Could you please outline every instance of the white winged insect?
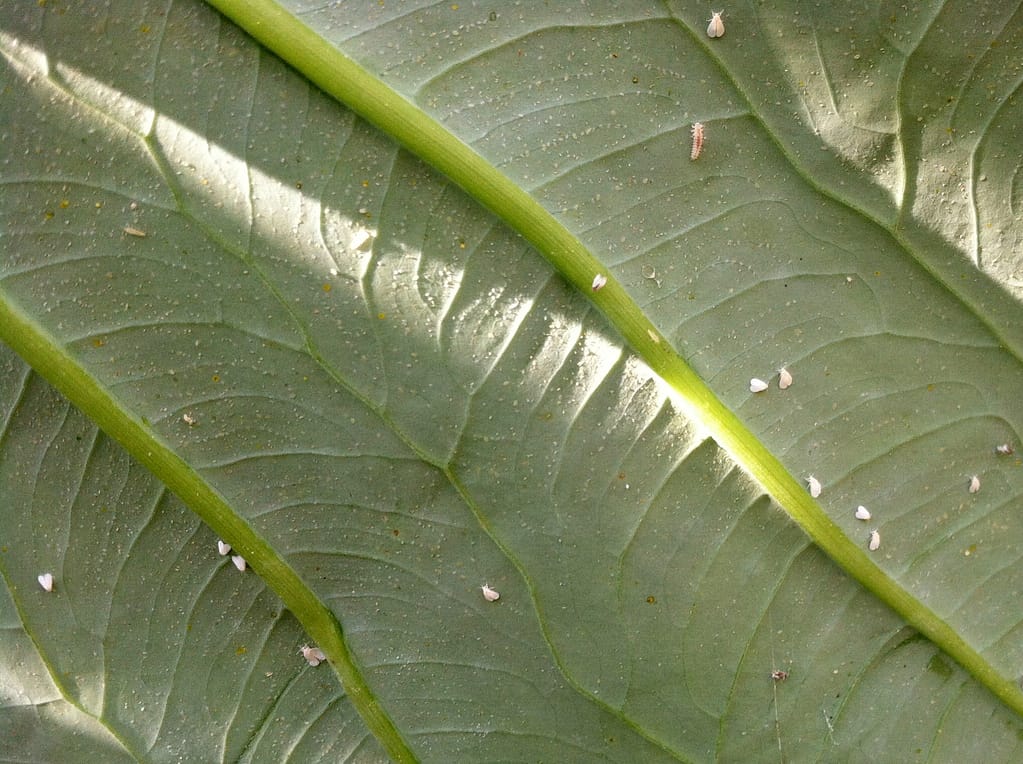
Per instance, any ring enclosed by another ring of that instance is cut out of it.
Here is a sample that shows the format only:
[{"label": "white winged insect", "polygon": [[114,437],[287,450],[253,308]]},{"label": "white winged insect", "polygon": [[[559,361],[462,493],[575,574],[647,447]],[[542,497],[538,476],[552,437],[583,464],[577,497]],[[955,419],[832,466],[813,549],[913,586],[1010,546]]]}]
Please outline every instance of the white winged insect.
[{"label": "white winged insect", "polygon": [[318,666],[321,662],[325,661],[326,657],[322,650],[317,647],[308,645],[303,645],[299,651],[310,666],[314,667]]},{"label": "white winged insect", "polygon": [[489,602],[496,602],[500,597],[500,593],[491,588],[488,584],[483,584],[481,588],[484,599]]},{"label": "white winged insect", "polygon": [[52,573],[45,573],[38,576],[37,579],[41,587],[47,592],[52,592],[54,588],[54,579]]},{"label": "white winged insect", "polygon": [[707,30],[707,35],[711,38],[719,38],[723,36],[725,32],[723,21],[721,18],[723,11],[712,11],[712,18],[709,23]]},{"label": "white winged insect", "polygon": [[809,492],[812,498],[818,498],[822,492],[822,486],[819,480],[811,475],[806,478],[806,480]]}]

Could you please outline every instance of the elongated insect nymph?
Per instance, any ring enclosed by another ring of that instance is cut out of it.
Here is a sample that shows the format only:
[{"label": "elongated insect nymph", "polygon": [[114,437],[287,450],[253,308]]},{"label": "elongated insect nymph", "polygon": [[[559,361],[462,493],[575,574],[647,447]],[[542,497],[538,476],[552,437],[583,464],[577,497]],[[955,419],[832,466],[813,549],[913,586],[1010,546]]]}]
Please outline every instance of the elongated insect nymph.
[{"label": "elongated insect nymph", "polygon": [[693,124],[691,132],[692,134],[691,160],[696,160],[702,152],[704,141],[704,126],[700,121]]},{"label": "elongated insect nymph", "polygon": [[721,17],[723,12],[724,11],[712,11],[712,18],[707,29],[707,35],[711,38],[719,38],[723,36],[725,32],[724,25]]},{"label": "elongated insect nymph", "polygon": [[481,586],[484,599],[489,602],[495,602],[500,598],[500,594],[495,590],[491,588],[487,583]]},{"label": "elongated insect nymph", "polygon": [[822,486],[819,480],[811,475],[806,478],[806,480],[809,492],[812,498],[818,498],[822,492]]}]

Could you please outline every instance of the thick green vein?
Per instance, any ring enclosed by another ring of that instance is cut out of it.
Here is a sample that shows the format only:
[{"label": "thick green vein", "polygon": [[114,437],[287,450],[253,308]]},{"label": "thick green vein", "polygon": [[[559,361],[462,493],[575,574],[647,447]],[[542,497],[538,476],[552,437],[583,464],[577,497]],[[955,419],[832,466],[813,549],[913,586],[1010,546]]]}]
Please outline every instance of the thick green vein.
[{"label": "thick green vein", "polygon": [[372,732],[395,761],[412,762],[417,760],[386,713],[372,693],[345,642],[339,621],[287,562],[189,465],[156,436],[145,422],[125,410],[97,380],[88,373],[37,323],[0,289],[0,339],[14,349],[29,365],[150,470],[238,552],[275,592],[298,619],[314,642],[323,650],[340,679],[349,698]]},{"label": "thick green vein", "polygon": [[[716,441],[778,502],[824,552],[852,576],[957,661],[1012,709],[1023,716],[1023,694],[1014,682],[1005,678],[948,624],[889,577],[858,546],[852,543],[778,460],[717,397],[674,350],[629,295],[587,248],[526,192],[422,110],[338,50],[277,3],[260,0],[208,0],[215,7],[318,86],[453,181],[533,244],[566,279],[590,297],[611,323],[645,361],[677,394],[676,403],[704,426]],[[597,293],[590,288],[597,273],[607,275],[607,285]]]}]

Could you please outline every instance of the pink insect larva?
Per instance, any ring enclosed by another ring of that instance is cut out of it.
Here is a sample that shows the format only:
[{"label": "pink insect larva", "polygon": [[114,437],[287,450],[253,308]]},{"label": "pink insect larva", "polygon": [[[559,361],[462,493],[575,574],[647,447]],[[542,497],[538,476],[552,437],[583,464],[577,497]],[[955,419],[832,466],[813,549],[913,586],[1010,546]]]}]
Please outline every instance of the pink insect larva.
[{"label": "pink insect larva", "polygon": [[704,124],[697,122],[692,125],[692,137],[691,160],[696,160],[702,152],[704,140]]}]

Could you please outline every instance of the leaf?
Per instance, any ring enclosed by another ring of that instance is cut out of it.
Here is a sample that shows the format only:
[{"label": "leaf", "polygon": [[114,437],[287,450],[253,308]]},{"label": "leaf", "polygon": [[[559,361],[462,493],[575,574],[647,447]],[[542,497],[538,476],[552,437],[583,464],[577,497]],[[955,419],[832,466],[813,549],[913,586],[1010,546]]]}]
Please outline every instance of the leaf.
[{"label": "leaf", "polygon": [[[86,8],[25,7],[3,15],[4,237],[0,290],[1,336],[83,411],[71,409],[12,359],[4,377],[2,570],[11,595],[4,624],[38,655],[17,672],[22,702],[5,693],[2,739],[137,759],[256,760],[414,757],[426,760],[705,760],[846,759],[1015,760],[1021,721],[989,691],[1016,705],[1020,660],[1014,607],[1020,460],[996,455],[994,445],[1018,442],[1020,311],[1013,260],[1012,168],[999,157],[1017,121],[1000,61],[1019,34],[1019,22],[975,6],[967,36],[952,5],[904,19],[839,8],[806,21],[794,8],[725,11],[726,36],[706,38],[706,13],[679,5],[618,8],[351,7],[297,10],[253,31],[326,91],[351,89],[353,107],[391,131],[370,127],[204,6],[182,3],[161,12],[128,3],[99,17]],[[748,381],[786,365],[793,386],[750,395]],[[344,686],[297,654],[308,640],[322,646]],[[870,559],[856,505],[869,506],[883,543]],[[215,551],[219,533],[252,565],[242,574]],[[688,161],[691,122],[706,124],[704,155]],[[811,473],[824,483],[818,509],[798,483]],[[463,190],[393,143],[393,136],[459,181]],[[884,598],[939,641],[929,643],[877,599]],[[346,51],[351,68],[333,68],[327,41]],[[400,125],[402,102],[431,116]],[[612,277],[598,294],[590,288],[595,265]],[[49,595],[34,580],[44,567],[57,577]],[[197,514],[190,513],[139,465],[146,465]],[[93,423],[127,446],[131,461]],[[961,657],[972,679],[938,648]]]}]

